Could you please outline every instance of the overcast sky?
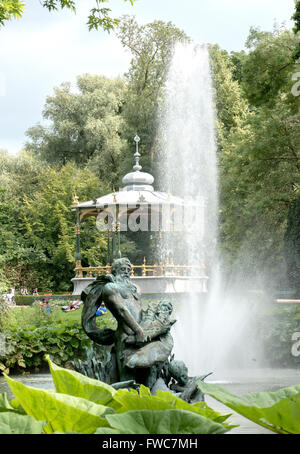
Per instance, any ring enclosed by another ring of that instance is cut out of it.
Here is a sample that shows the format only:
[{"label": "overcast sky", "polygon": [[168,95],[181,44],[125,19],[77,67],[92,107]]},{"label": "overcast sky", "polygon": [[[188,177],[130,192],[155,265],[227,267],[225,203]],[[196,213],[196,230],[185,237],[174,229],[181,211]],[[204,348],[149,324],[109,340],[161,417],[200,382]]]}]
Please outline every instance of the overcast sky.
[{"label": "overcast sky", "polygon": [[[50,13],[40,5],[39,0],[25,0],[26,8],[24,15],[20,20],[12,21],[0,30],[0,148],[6,149],[11,153],[17,153],[26,140],[25,131],[38,122],[43,122],[42,112],[46,96],[53,93],[53,88],[65,81],[75,82],[76,76],[84,73],[101,74],[111,77],[123,74],[129,68],[130,54],[125,52],[113,33],[109,34],[103,31],[88,31],[86,23],[89,10],[94,4],[93,0],[77,0],[78,7],[76,16],[70,11],[61,11]],[[294,10],[294,0],[137,0],[134,6],[122,0],[111,0],[107,5],[111,8],[115,17],[125,14],[134,15],[140,24],[158,20],[169,21],[186,32],[195,42],[216,43],[229,51],[243,49],[250,27],[255,25],[263,30],[272,30],[274,23],[284,23],[291,28],[293,24],[290,19]]]}]

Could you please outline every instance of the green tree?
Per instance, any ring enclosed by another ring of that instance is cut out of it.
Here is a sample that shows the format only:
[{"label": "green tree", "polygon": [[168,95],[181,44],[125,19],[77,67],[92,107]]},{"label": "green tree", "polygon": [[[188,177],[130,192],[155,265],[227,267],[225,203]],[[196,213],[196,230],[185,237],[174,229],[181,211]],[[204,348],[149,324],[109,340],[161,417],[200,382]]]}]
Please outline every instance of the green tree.
[{"label": "green tree", "polygon": [[[43,254],[44,260],[38,264],[39,268],[40,278],[47,277],[51,289],[55,291],[69,290],[71,286],[70,278],[74,277],[75,237],[74,229],[75,223],[75,215],[71,210],[74,193],[78,194],[79,200],[89,200],[103,194],[103,187],[97,177],[91,171],[78,169],[73,164],[69,163],[61,168],[54,167],[47,167],[39,174],[43,185],[31,198],[26,198],[22,212],[24,237],[37,253]],[[104,235],[99,234],[93,218],[82,223],[81,235],[83,263],[93,265],[106,262],[106,241]]]},{"label": "green tree", "polygon": [[28,287],[31,281],[37,279],[37,275],[33,270],[32,264],[37,260],[42,260],[42,258],[24,238],[24,231],[22,228],[22,211],[25,197],[32,197],[36,189],[39,185],[39,176],[41,168],[41,164],[27,154],[24,153],[17,158],[9,156],[6,152],[0,152],[0,203],[1,207],[0,212],[0,273],[9,287],[13,285],[20,286],[26,284],[22,279],[28,280]]},{"label": "green tree", "polygon": [[242,73],[242,87],[251,105],[258,107],[262,105],[267,105],[272,106],[278,97],[292,97],[291,90],[292,82],[291,75],[297,71],[297,64],[294,60],[293,56],[297,46],[297,36],[290,31],[276,26],[272,32],[263,32],[255,28],[251,28],[246,44],[249,51],[247,58],[243,58]]},{"label": "green tree", "polygon": [[0,26],[3,26],[6,20],[7,21],[13,19],[18,19],[22,16],[24,9],[25,5],[23,1],[17,0],[0,0]]},{"label": "green tree", "polygon": [[299,59],[300,57],[300,13],[300,1],[298,0],[295,4],[295,12],[292,18],[295,22],[295,26],[293,30],[294,32],[298,37],[298,44],[295,52],[293,57],[295,61]]},{"label": "green tree", "polygon": [[223,250],[230,262],[246,260],[250,271],[256,270],[259,275],[262,268],[269,269],[278,280],[284,269],[284,238],[289,210],[299,195],[300,182],[299,178],[300,162],[300,139],[299,98],[292,94],[293,75],[296,68],[292,60],[292,53],[295,48],[294,36],[288,30],[275,30],[271,33],[260,32],[252,29],[247,43],[252,45],[249,54],[241,56],[242,73],[241,84],[252,106],[237,127],[231,129],[223,143],[223,150],[220,154],[221,216],[221,242]]},{"label": "green tree", "polygon": [[[45,290],[62,291],[71,289],[70,279],[74,276],[75,258],[75,216],[71,209],[75,192],[81,201],[89,200],[104,194],[106,190],[99,180],[91,171],[79,169],[70,163],[60,168],[56,166],[51,167],[39,161],[27,153],[23,153],[20,157],[8,157],[1,153],[0,166],[1,183],[0,188],[0,269],[6,281],[19,288],[24,285],[31,287],[38,287]],[[94,218],[84,222],[81,231],[83,263],[93,265],[106,262],[106,243],[104,234],[100,234],[96,228]]]},{"label": "green tree", "polygon": [[228,250],[231,257],[236,258],[242,246],[252,266],[260,262],[275,268],[282,259],[282,242],[286,224],[286,219],[289,207],[295,200],[299,191],[299,176],[300,162],[299,145],[300,141],[299,128],[299,116],[288,115],[285,106],[279,105],[271,111],[263,109],[250,116],[242,127],[234,131],[228,139],[220,156],[221,177],[222,243],[224,248]]},{"label": "green tree", "polygon": [[[111,18],[111,10],[102,6],[103,3],[109,2],[109,0],[95,0],[95,5],[90,11],[87,23],[89,30],[101,28],[107,31],[109,31],[119,24],[120,20],[117,18]],[[0,26],[4,25],[6,21],[13,19],[19,19],[23,14],[25,7],[25,2],[18,0],[0,0]],[[40,3],[50,11],[66,8],[76,13],[76,1],[72,0],[41,0]],[[128,1],[132,6],[136,0],[123,0],[126,2]]]},{"label": "green tree", "polygon": [[233,80],[238,81],[240,85],[241,84],[243,77],[243,63],[245,59],[247,56],[246,52],[243,50],[239,52],[234,51],[230,52],[230,59],[232,66],[233,64],[232,74]]},{"label": "green tree", "polygon": [[219,149],[221,150],[230,132],[236,128],[239,128],[242,123],[245,119],[247,114],[247,102],[242,92],[238,82],[234,77],[235,69],[227,52],[221,49],[218,45],[210,46],[210,58],[215,91],[216,121],[217,128]]},{"label": "green tree", "polygon": [[119,163],[124,144],[121,135],[123,127],[123,120],[120,114],[124,102],[125,90],[125,83],[121,78],[109,79],[103,76],[95,76],[86,74],[77,78],[78,93],[72,93],[70,83],[65,83],[54,89],[54,96],[47,96],[43,117],[50,122],[49,126],[37,125],[28,129],[27,134],[31,140],[26,145],[26,149],[31,151],[37,156],[48,163],[63,165],[70,161],[80,166],[89,165],[99,176],[103,180],[113,186],[117,184]]},{"label": "green tree", "polygon": [[291,287],[297,292],[297,296],[300,297],[300,282],[299,278],[300,272],[300,195],[292,206],[291,204],[288,214],[287,227],[284,238],[284,246],[285,258],[287,265],[287,270],[288,280]]}]

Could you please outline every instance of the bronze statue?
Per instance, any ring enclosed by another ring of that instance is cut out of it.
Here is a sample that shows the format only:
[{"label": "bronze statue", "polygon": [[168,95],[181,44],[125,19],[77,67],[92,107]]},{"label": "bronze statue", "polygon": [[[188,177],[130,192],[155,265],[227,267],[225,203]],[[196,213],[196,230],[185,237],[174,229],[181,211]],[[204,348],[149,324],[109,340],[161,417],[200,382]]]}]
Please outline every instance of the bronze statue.
[{"label": "bronze statue", "polygon": [[[171,375],[172,365],[169,360],[173,347],[173,340],[169,330],[177,320],[171,318],[173,308],[171,302],[163,300],[157,304],[149,303],[147,308],[143,309],[136,287],[130,279],[131,263],[127,258],[119,258],[113,263],[111,268],[112,274],[100,276],[82,292],[81,298],[84,303],[82,314],[82,326],[86,333],[96,344],[112,346],[110,362],[116,361],[113,368],[114,374],[111,378],[119,387],[122,382],[137,384],[143,384],[151,389],[158,380],[163,378],[168,387]],[[116,330],[98,328],[96,324],[96,311],[102,301],[117,321],[118,325]],[[186,368],[186,374],[185,387],[189,381]],[[178,393],[179,389],[174,388],[174,392]],[[182,384],[182,380],[178,385]]]}]

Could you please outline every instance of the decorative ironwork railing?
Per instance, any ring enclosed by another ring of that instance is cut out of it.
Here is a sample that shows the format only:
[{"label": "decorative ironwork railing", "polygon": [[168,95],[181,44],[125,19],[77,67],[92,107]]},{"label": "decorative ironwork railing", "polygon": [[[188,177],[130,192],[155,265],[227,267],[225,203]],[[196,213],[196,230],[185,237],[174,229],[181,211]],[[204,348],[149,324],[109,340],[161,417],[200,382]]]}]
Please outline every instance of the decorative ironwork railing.
[{"label": "decorative ironwork railing", "polygon": [[[205,271],[205,267],[203,264],[196,266],[178,265],[170,264],[162,265],[164,264],[157,265],[159,264],[150,265],[146,264],[146,260],[144,259],[143,265],[132,265],[131,273],[131,277],[162,277],[166,276],[173,277],[184,277],[191,276],[207,278]],[[102,274],[111,274],[111,265],[101,266],[95,266],[83,267],[78,263],[75,269],[75,277],[81,278],[92,277],[96,277]]]}]

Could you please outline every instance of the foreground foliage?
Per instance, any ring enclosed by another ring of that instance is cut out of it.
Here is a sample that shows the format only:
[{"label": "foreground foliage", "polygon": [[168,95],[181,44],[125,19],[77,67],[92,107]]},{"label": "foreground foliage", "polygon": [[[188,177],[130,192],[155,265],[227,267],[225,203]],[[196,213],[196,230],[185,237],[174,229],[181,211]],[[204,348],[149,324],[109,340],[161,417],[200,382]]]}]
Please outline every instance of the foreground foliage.
[{"label": "foreground foliage", "polygon": [[[58,366],[46,356],[49,365],[56,391],[38,389],[27,386],[5,375],[5,377],[15,398],[9,401],[5,393],[0,395],[0,433],[40,433],[119,434],[222,434],[236,427],[226,422],[230,414],[223,415],[215,411],[204,402],[189,404],[169,392],[159,391],[152,397],[149,389],[142,385],[139,390],[116,389],[105,383],[89,378],[78,373]],[[271,392],[248,393],[241,397],[230,394],[224,387],[199,381],[198,385],[202,392],[211,396],[245,417],[274,432],[282,434],[300,434],[300,384]]]},{"label": "foreground foliage", "polygon": [[5,375],[5,377],[16,399],[9,402],[5,394],[0,397],[0,433],[12,433],[13,428],[21,426],[20,430],[50,434],[54,433],[107,434],[207,434],[211,433],[216,434],[225,433],[235,426],[230,425],[225,422],[230,415],[222,415],[208,407],[204,402],[193,404],[188,404],[169,392],[159,391],[156,396],[152,396],[148,388],[141,386],[139,391],[121,389],[117,390],[106,384],[84,376],[74,371],[62,368],[55,364],[47,357],[50,369],[57,392],[29,387]]},{"label": "foreground foliage", "polygon": [[281,434],[300,434],[300,385],[297,385],[281,389],[275,392],[264,392],[248,393],[240,397],[229,393],[226,389],[221,386],[206,383],[199,381],[198,385],[202,392],[209,395],[245,417],[266,428],[274,432]]}]

